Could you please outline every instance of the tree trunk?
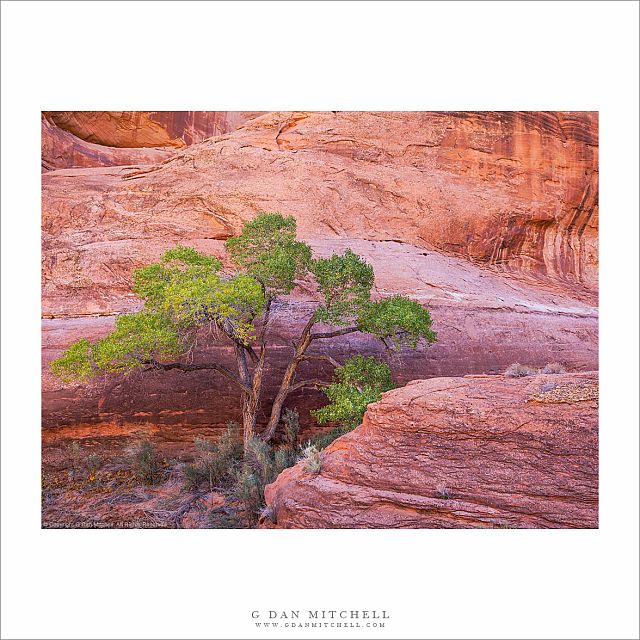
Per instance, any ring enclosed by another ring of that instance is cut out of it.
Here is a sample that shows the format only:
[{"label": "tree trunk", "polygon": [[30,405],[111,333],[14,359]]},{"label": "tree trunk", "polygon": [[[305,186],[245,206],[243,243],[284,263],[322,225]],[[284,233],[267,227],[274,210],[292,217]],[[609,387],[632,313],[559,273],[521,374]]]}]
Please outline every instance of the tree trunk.
[{"label": "tree trunk", "polygon": [[314,316],[312,316],[307,323],[295,348],[294,357],[288,366],[284,374],[283,379],[272,406],[270,417],[266,428],[261,437],[267,441],[273,438],[281,418],[283,406],[294,380],[296,371],[298,366],[302,360],[305,352],[311,342],[311,330],[315,321]]},{"label": "tree trunk", "polygon": [[257,406],[256,398],[255,394],[242,393],[242,411],[243,433],[243,440],[244,450],[246,451],[249,442],[256,434]]},{"label": "tree trunk", "polygon": [[247,349],[239,342],[234,342],[234,348],[238,369],[239,377],[247,390],[242,390],[242,414],[243,436],[243,443],[245,451],[249,442],[256,434],[256,427],[258,396],[255,392],[252,378],[251,378],[247,361]]}]

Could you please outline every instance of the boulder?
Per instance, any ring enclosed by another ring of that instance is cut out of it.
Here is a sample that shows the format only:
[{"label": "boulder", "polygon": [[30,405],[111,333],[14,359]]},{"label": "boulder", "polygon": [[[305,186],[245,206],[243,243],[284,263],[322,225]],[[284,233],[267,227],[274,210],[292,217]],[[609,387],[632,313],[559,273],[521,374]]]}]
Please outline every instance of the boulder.
[{"label": "boulder", "polygon": [[267,505],[278,528],[598,528],[598,382],[596,373],[541,375],[517,379],[493,376],[417,380],[383,395],[382,401],[369,406],[362,425],[335,441],[322,452],[320,474],[309,473],[302,462],[284,471],[265,491]]}]

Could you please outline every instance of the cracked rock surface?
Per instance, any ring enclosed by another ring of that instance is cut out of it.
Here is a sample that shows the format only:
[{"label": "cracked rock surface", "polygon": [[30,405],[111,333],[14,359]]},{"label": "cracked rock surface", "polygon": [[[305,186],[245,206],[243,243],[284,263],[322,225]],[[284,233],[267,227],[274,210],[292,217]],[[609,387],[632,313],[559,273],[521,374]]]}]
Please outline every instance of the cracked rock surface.
[{"label": "cracked rock surface", "polygon": [[384,394],[381,401],[370,406],[361,426],[333,443],[323,451],[321,472],[315,476],[304,471],[302,462],[282,473],[264,492],[278,528],[592,528],[598,527],[598,394],[585,394],[566,397],[562,403],[528,402],[529,398],[551,381],[561,387],[597,388],[597,373],[540,375],[515,380],[498,376],[420,379]]}]

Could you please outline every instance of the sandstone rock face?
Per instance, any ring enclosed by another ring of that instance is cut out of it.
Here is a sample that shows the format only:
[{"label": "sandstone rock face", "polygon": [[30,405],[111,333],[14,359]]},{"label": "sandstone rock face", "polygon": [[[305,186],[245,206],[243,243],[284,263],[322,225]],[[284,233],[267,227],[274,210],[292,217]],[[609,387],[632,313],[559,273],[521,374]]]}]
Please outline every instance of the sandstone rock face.
[{"label": "sandstone rock face", "polygon": [[201,141],[207,138],[224,134],[234,130],[245,121],[261,113],[260,112],[172,111],[145,112],[141,111],[96,111],[92,112],[74,111],[53,111],[45,113],[46,117],[61,129],[83,140],[105,146],[130,148],[149,147],[168,147],[181,148]]},{"label": "sandstone rock face", "polygon": [[187,149],[168,165],[141,178],[140,184],[187,216],[195,208],[223,224],[218,237],[233,234],[259,210],[283,210],[296,216],[306,237],[340,236],[399,241],[459,255],[503,269],[525,271],[595,289],[597,285],[597,117],[587,113],[327,113],[271,113],[247,122],[239,132]]},{"label": "sandstone rock face", "polygon": [[168,149],[148,149],[144,148],[128,149],[104,146],[85,141],[58,127],[43,116],[42,121],[42,170],[47,171],[60,168],[75,167],[99,167],[117,165],[152,165],[172,157],[176,152]]},{"label": "sandstone rock face", "polygon": [[[400,383],[412,378],[501,371],[514,360],[539,365],[558,360],[574,370],[597,369],[597,115],[586,113],[346,113],[274,112],[253,117],[239,116],[240,127],[186,148],[171,147],[175,155],[153,166],[59,169],[43,174],[43,409],[45,426],[56,426],[96,420],[191,426],[220,424],[237,415],[235,397],[218,376],[155,375],[126,381],[102,381],[87,388],[64,387],[48,373],[48,363],[77,337],[104,335],[112,325],[114,314],[137,308],[129,289],[131,270],[157,257],[176,241],[222,256],[222,243],[260,210],[274,210],[297,217],[300,235],[322,256],[351,247],[375,265],[377,297],[400,291],[430,306],[440,341],[426,352],[404,353],[391,364]],[[292,335],[310,312],[311,292],[305,291],[277,310],[274,322],[272,384],[285,363]],[[334,347],[339,358],[361,351],[381,353],[379,344],[354,334]],[[187,125],[165,121],[162,136],[152,142],[183,140]],[[97,117],[92,124],[106,142],[124,144],[134,135],[115,134]],[[290,400],[303,410],[320,402],[321,395],[309,391]],[[200,357],[228,357],[228,346],[209,341]],[[118,148],[136,153],[156,150]],[[81,118],[66,119],[69,128]]]},{"label": "sandstone rock face", "polygon": [[524,528],[594,528],[598,526],[598,445],[597,374],[539,375],[522,379],[507,379],[501,376],[474,378],[440,378],[411,382],[405,387],[384,394],[381,401],[369,407],[362,425],[323,450],[321,472],[315,476],[305,471],[302,462],[285,471],[264,491],[279,528],[460,528],[493,527]]},{"label": "sandstone rock face", "polygon": [[[372,263],[376,272],[374,298],[397,292],[415,298],[430,308],[439,342],[427,349],[387,352],[381,343],[369,336],[357,334],[314,347],[318,353],[329,352],[341,361],[358,352],[376,355],[389,361],[398,384],[419,377],[502,371],[516,360],[540,366],[558,359],[571,369],[592,369],[597,366],[597,309],[560,293],[479,268],[462,259],[423,251],[409,245],[355,240],[312,242],[315,255],[329,255],[350,247]],[[217,373],[158,372],[131,376],[127,381],[102,379],[88,386],[66,386],[52,376],[47,365],[80,335],[96,339],[112,329],[115,317],[99,315],[117,302],[119,311],[136,309],[137,301],[126,293],[131,260],[142,263],[157,259],[168,244],[150,245],[140,242],[123,242],[119,248],[122,257],[112,254],[113,244],[105,244],[98,253],[93,246],[88,256],[73,266],[63,263],[54,267],[64,269],[57,280],[44,283],[46,302],[43,309],[52,317],[43,321],[43,383],[45,391],[45,426],[82,422],[109,421],[147,422],[163,425],[169,430],[179,426],[223,425],[226,420],[237,415],[238,397],[236,389]],[[291,303],[277,305],[271,333],[269,367],[265,385],[265,407],[276,390],[290,353],[290,347],[315,306],[312,293],[302,290]],[[70,268],[93,284],[92,306],[74,307],[72,290],[57,285],[63,277],[68,285]],[[232,345],[203,338],[195,361],[220,361],[233,366]],[[304,424],[310,420],[307,409],[320,407],[325,396],[308,388],[289,397],[290,406],[298,406]],[[113,290],[101,282],[112,277],[112,268],[121,273],[121,297],[109,298]],[[219,241],[198,241],[194,246],[211,254],[222,255],[223,247]],[[330,369],[307,366],[310,377],[330,378]],[[95,313],[95,317],[65,317],[65,307],[68,314]]]}]

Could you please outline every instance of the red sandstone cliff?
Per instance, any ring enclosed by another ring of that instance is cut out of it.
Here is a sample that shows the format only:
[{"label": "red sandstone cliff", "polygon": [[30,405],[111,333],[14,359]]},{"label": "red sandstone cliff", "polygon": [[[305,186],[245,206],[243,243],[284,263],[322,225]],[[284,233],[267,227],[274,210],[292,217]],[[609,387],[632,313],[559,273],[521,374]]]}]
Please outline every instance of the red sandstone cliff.
[{"label": "red sandstone cliff", "polygon": [[380,402],[370,405],[362,425],[324,449],[320,474],[308,474],[302,462],[282,473],[265,491],[268,506],[279,528],[473,528],[482,527],[535,528],[589,528],[598,527],[598,441],[597,378],[596,374],[542,375],[516,380],[499,376],[479,378],[437,378],[409,383],[406,387],[386,393]]},{"label": "red sandstone cliff", "polygon": [[[573,369],[597,368],[597,115],[588,113],[456,113],[438,112],[410,113],[276,112],[256,116],[196,117],[145,112],[98,112],[90,117],[57,112],[57,122],[87,139],[83,144],[109,143],[113,153],[157,153],[151,148],[124,148],[129,144],[171,144],[169,159],[146,167],[117,166],[55,170],[43,174],[43,409],[46,426],[92,421],[130,421],[189,426],[219,424],[235,414],[235,396],[216,375],[192,377],[181,374],[98,382],[88,389],[63,386],[49,375],[48,362],[80,335],[100,336],[110,329],[113,314],[136,307],[129,290],[131,269],[158,257],[164,249],[179,241],[221,255],[223,241],[260,210],[277,210],[297,217],[300,234],[322,255],[351,246],[376,267],[376,296],[402,291],[430,306],[440,342],[427,352],[407,353],[392,363],[399,382],[418,377],[499,371],[517,359],[539,365],[559,359]],[[292,334],[308,312],[309,293],[304,292],[277,310],[273,352],[285,354]],[[339,357],[381,348],[370,339],[355,336],[334,346]],[[310,392],[291,400],[304,408],[318,402],[319,397]],[[229,354],[225,345],[209,343],[204,350],[223,358]],[[214,137],[182,149],[184,143],[206,137],[204,122]],[[284,359],[277,357],[270,378],[277,376]]]},{"label": "red sandstone cliff", "polygon": [[123,165],[154,164],[175,155],[177,149],[232,131],[249,119],[261,114],[258,112],[173,111],[155,112],[131,111],[112,112],[105,111],[50,111],[42,113],[42,169]]}]

